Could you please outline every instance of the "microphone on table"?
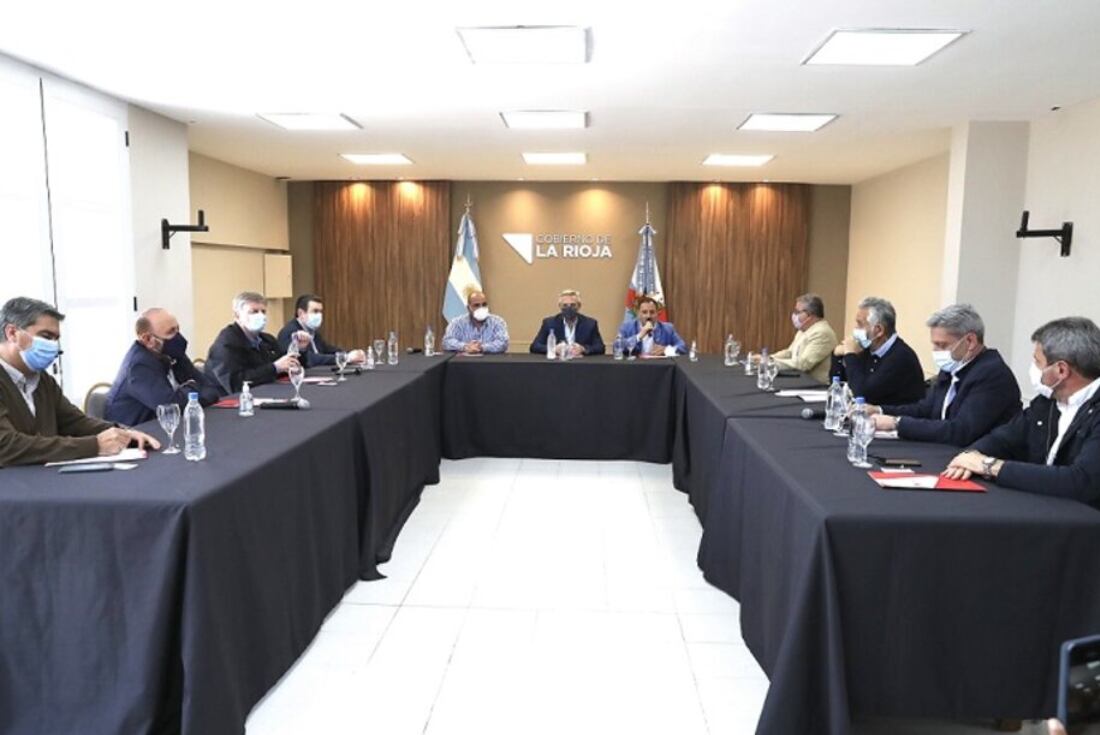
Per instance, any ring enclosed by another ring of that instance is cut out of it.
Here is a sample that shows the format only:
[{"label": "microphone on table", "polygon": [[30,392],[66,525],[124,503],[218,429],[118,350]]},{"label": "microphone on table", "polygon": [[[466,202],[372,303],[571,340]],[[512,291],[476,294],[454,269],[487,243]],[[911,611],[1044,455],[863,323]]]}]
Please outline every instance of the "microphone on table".
[{"label": "microphone on table", "polygon": [[809,407],[804,407],[800,413],[802,419],[809,420],[824,420],[826,413],[824,409],[816,409]]}]

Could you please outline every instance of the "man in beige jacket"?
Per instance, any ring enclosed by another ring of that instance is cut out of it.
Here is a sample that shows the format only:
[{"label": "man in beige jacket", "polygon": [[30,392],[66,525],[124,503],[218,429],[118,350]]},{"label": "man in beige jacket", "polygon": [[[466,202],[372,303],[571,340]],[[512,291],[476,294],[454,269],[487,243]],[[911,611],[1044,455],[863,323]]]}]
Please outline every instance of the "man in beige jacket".
[{"label": "man in beige jacket", "polygon": [[780,368],[797,370],[808,373],[816,380],[822,383],[828,383],[831,355],[838,342],[836,334],[825,318],[823,301],[818,295],[810,293],[797,297],[791,319],[797,331],[791,346],[773,355]]}]

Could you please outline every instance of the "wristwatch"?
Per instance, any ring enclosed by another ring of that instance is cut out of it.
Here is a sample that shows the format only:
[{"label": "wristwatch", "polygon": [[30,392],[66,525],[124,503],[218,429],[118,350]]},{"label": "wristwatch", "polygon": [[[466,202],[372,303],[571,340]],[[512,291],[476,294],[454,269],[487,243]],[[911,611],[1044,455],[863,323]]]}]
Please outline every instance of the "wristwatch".
[{"label": "wristwatch", "polygon": [[993,468],[999,460],[996,458],[987,456],[982,459],[983,473],[983,478],[992,479],[993,475]]}]

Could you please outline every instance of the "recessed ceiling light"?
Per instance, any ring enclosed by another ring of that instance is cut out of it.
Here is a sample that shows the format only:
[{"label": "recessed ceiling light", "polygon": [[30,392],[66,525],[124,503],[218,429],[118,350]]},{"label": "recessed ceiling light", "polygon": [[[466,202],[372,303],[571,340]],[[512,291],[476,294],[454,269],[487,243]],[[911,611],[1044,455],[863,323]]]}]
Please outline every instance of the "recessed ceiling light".
[{"label": "recessed ceiling light", "polygon": [[579,26],[511,26],[507,27],[460,27],[456,30],[472,63],[478,64],[493,63],[531,63],[538,64],[587,63],[587,29]]},{"label": "recessed ceiling light", "polygon": [[891,65],[910,66],[919,64],[964,35],[966,31],[926,29],[844,29],[835,31],[802,63],[816,65]]},{"label": "recessed ceiling light", "polygon": [[833,114],[801,113],[752,113],[738,128],[739,130],[754,131],[803,132],[812,132],[817,130],[836,119],[837,115]]},{"label": "recessed ceiling light", "polygon": [[530,165],[584,165],[587,161],[586,154],[582,152],[526,152],[522,154],[526,163]]},{"label": "recessed ceiling light", "polygon": [[341,154],[341,157],[353,163],[361,165],[407,165],[413,162],[401,153],[370,153],[368,154]]},{"label": "recessed ceiling light", "polygon": [[343,114],[335,113],[258,113],[258,117],[283,129],[296,131],[353,130],[361,129],[361,125],[351,118]]},{"label": "recessed ceiling light", "polygon": [[767,154],[719,154],[711,154],[703,161],[703,165],[712,166],[761,166],[773,159],[775,155]]},{"label": "recessed ceiling light", "polygon": [[501,112],[500,116],[507,127],[513,129],[581,129],[587,127],[587,111],[578,111],[543,110],[539,111],[519,111]]}]

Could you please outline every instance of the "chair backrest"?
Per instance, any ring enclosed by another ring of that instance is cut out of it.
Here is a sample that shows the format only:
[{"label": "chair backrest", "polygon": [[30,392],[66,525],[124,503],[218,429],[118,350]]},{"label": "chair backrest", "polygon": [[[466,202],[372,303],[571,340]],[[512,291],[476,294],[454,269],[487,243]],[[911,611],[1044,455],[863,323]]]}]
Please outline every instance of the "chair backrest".
[{"label": "chair backrest", "polygon": [[99,419],[103,419],[105,414],[107,396],[111,387],[110,383],[99,382],[93,385],[87,393],[84,402],[84,411],[86,415]]}]

